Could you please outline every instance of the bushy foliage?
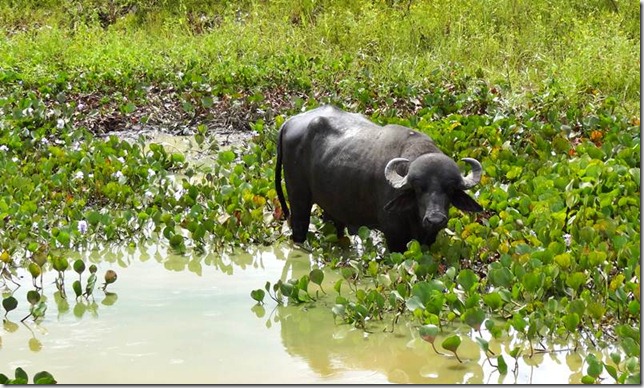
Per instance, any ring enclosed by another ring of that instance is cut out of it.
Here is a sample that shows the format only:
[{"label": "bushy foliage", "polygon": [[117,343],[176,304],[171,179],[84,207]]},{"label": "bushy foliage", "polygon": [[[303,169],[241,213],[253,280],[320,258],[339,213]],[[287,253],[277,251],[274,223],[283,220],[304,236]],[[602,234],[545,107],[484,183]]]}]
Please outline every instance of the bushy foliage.
[{"label": "bushy foliage", "polygon": [[[435,341],[435,329],[460,322],[480,332],[482,325],[496,337],[514,330],[531,348],[543,338],[562,338],[599,344],[618,342],[621,352],[606,364],[590,357],[586,382],[598,381],[601,366],[618,382],[639,382],[640,318],[640,166],[638,20],[633,8],[614,2],[506,2],[453,0],[445,2],[380,1],[217,2],[49,1],[43,6],[24,0],[0,7],[3,39],[0,45],[0,141],[0,251],[4,276],[33,263],[65,273],[58,254],[69,249],[89,249],[112,242],[135,244],[141,239],[159,239],[179,252],[273,243],[284,239],[273,182],[276,131],[288,115],[329,102],[367,115],[376,122],[404,124],[429,134],[452,158],[473,157],[482,161],[485,174],[475,194],[486,212],[466,216],[454,209],[448,226],[429,251],[412,242],[404,254],[388,254],[364,227],[349,251],[316,213],[310,241],[319,261],[341,274],[333,311],[339,319],[366,329],[370,321],[407,317],[422,327],[425,337]],[[311,284],[321,285],[320,271],[264,289],[272,298],[290,303],[313,303],[317,296],[307,290]],[[145,136],[124,136],[151,128],[195,136],[195,152],[212,156],[206,163],[195,163],[185,155]],[[250,140],[244,147],[222,148],[215,137],[222,124],[247,133]],[[456,351],[460,339],[449,337],[445,345]],[[267,293],[256,289],[251,296],[260,303]]]}]

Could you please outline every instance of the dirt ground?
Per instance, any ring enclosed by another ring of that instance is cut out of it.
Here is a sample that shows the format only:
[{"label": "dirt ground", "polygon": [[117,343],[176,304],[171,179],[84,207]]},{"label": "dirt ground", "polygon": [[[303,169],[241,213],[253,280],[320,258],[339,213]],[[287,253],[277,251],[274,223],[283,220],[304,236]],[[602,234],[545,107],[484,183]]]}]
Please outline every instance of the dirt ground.
[{"label": "dirt ground", "polygon": [[263,92],[263,97],[260,102],[253,102],[248,97],[251,92],[242,92],[233,97],[212,97],[212,104],[207,108],[197,101],[191,101],[189,110],[183,105],[188,99],[184,93],[177,91],[171,87],[164,88],[150,87],[143,103],[132,103],[129,109],[124,109],[129,103],[126,98],[121,96],[108,99],[96,93],[75,96],[70,99],[76,102],[75,125],[85,127],[98,136],[116,135],[121,138],[135,139],[142,135],[150,140],[160,133],[179,136],[187,136],[197,134],[199,126],[206,126],[205,136],[215,138],[220,147],[242,144],[256,135],[250,124],[262,120],[267,124],[272,124],[277,116],[293,110],[297,98],[307,98],[303,94],[278,90]]}]

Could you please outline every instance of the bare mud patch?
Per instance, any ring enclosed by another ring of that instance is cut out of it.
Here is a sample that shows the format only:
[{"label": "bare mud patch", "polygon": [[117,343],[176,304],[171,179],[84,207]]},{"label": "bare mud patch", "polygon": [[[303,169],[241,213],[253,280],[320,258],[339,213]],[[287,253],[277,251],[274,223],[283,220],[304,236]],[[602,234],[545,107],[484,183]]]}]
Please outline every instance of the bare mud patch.
[{"label": "bare mud patch", "polygon": [[280,89],[263,91],[259,96],[249,91],[238,92],[234,95],[216,95],[207,90],[182,91],[170,86],[151,85],[143,88],[143,95],[127,97],[117,92],[111,95],[94,93],[78,95],[68,98],[76,103],[74,118],[75,125],[87,128],[91,132],[98,136],[106,136],[115,135],[121,139],[134,140],[142,136],[147,140],[152,140],[160,134],[166,134],[178,136],[189,136],[200,132],[217,143],[218,147],[241,146],[258,134],[253,129],[253,124],[260,121],[268,125],[273,124],[276,116],[292,110],[298,100],[306,96],[297,92],[290,92]]}]

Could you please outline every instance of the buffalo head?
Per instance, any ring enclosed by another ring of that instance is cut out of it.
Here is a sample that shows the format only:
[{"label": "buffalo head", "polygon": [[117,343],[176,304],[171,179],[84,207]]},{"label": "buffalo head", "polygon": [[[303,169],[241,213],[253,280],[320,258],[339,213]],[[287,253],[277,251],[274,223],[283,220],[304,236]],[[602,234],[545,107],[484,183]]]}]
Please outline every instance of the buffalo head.
[{"label": "buffalo head", "polygon": [[386,178],[390,185],[396,189],[396,196],[385,205],[385,210],[391,213],[397,213],[415,211],[427,236],[427,243],[431,244],[435,239],[437,233],[447,225],[450,204],[464,211],[477,212],[484,209],[464,191],[474,186],[480,182],[482,171],[482,166],[476,159],[468,158],[462,159],[472,167],[470,175],[463,176],[457,165],[452,159],[441,153],[428,153],[420,156],[412,161],[404,158],[394,158],[387,163],[384,172]]}]

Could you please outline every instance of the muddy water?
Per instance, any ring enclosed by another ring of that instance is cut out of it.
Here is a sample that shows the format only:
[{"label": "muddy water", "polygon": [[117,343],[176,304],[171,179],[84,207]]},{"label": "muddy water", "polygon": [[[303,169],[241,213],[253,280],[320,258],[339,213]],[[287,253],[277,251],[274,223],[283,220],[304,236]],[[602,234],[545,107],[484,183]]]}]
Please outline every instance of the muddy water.
[{"label": "muddy water", "polygon": [[[560,352],[527,359],[520,358],[517,373],[501,376],[490,367],[475,342],[465,336],[459,352],[463,363],[448,355],[436,355],[429,345],[418,337],[413,324],[397,324],[392,334],[377,330],[369,334],[345,324],[335,323],[330,308],[333,297],[311,306],[279,306],[267,296],[265,307],[256,306],[249,294],[252,289],[262,288],[266,281],[286,280],[307,274],[312,268],[310,255],[286,246],[263,248],[233,256],[212,253],[199,257],[181,257],[155,245],[133,249],[124,248],[77,254],[69,259],[83,258],[98,265],[100,280],[107,269],[115,269],[119,279],[108,288],[109,295],[97,289],[94,303],[75,303],[71,286],[77,275],[71,270],[66,272],[68,304],[54,296],[53,274],[45,280],[45,294],[48,298],[48,308],[44,320],[35,324],[31,318],[19,323],[27,313],[25,293],[32,288],[28,273],[21,281],[22,285],[14,294],[20,302],[18,309],[10,312],[0,336],[0,372],[7,374],[19,366],[31,374],[44,369],[51,372],[60,383],[76,384],[107,383],[207,383],[578,383],[582,373],[582,357],[576,353]],[[512,370],[508,353],[512,340],[504,342],[491,341],[493,351],[505,353]],[[332,274],[327,272],[325,290],[332,292]]]}]

